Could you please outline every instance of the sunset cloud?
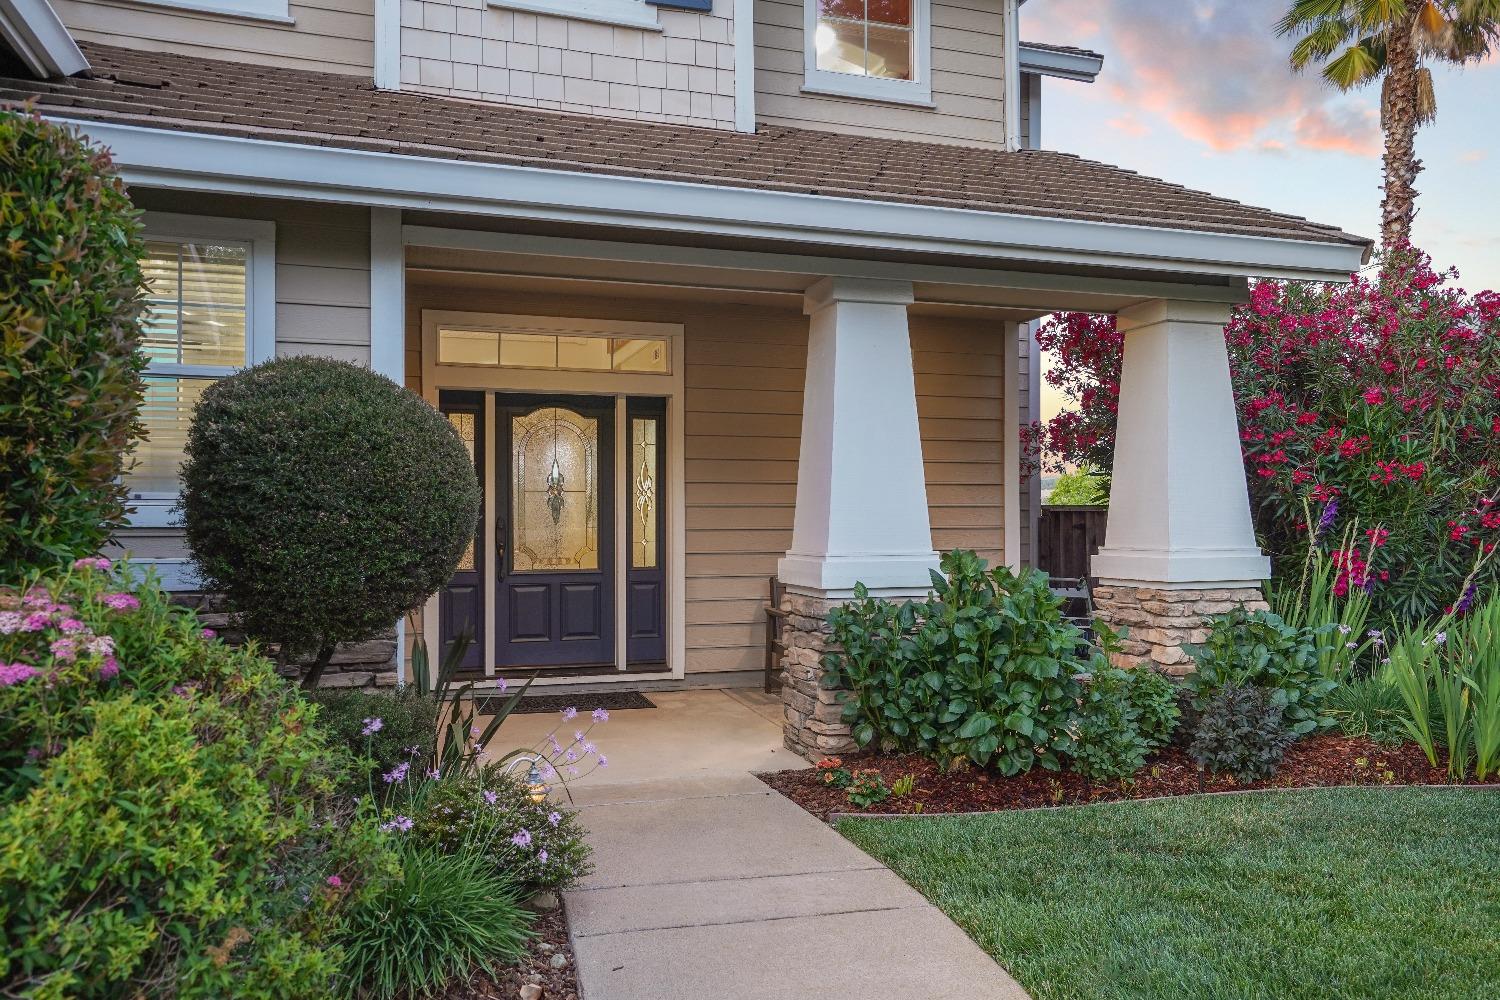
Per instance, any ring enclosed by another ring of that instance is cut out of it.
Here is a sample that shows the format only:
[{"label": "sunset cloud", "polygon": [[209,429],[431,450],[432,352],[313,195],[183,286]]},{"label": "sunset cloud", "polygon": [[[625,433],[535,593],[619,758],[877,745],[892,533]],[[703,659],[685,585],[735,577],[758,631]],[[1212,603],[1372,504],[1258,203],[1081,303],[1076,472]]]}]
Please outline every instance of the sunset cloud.
[{"label": "sunset cloud", "polygon": [[1461,153],[1459,157],[1460,162],[1468,164],[1477,163],[1482,161],[1487,158],[1488,154],[1487,150],[1477,149],[1471,149]]},{"label": "sunset cloud", "polygon": [[[1234,0],[1199,0],[1187,5],[1147,0],[1038,0],[1024,8],[1023,31],[1028,39],[1090,45],[1103,51],[1106,61],[1097,96],[1132,109],[1132,117],[1145,128],[1157,119],[1216,153],[1248,149],[1278,150],[1276,144],[1357,156],[1375,156],[1380,150],[1379,124],[1373,110],[1374,94],[1342,95],[1324,85],[1316,74],[1293,75],[1286,62],[1290,42],[1274,35],[1275,5]],[[1080,26],[1083,20],[1098,29],[1085,35]]]}]

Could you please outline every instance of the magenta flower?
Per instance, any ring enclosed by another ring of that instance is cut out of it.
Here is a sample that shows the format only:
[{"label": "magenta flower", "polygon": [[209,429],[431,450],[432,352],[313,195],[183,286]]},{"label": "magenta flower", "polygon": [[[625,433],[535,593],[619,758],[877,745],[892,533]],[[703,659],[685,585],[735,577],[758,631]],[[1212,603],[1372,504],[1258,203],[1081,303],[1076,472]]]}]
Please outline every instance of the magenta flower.
[{"label": "magenta flower", "polygon": [[341,879],[338,875],[330,875],[326,880],[327,885],[334,888],[338,888],[342,887],[343,883]]},{"label": "magenta flower", "polygon": [[140,608],[140,602],[138,598],[131,594],[121,592],[104,595],[101,599],[102,603],[113,610],[134,610]]},{"label": "magenta flower", "polygon": [[108,559],[101,556],[99,557],[86,557],[78,559],[72,564],[75,569],[96,569],[102,571],[106,571],[110,569],[113,563]]},{"label": "magenta flower", "polygon": [[75,633],[87,631],[88,627],[80,620],[73,618],[66,618],[58,624],[58,628],[65,633]]},{"label": "magenta flower", "polygon": [[216,631],[210,628],[204,628],[201,633],[203,638],[211,640],[217,637]]},{"label": "magenta flower", "polygon": [[20,630],[24,632],[33,632],[40,631],[48,627],[52,621],[49,613],[38,611],[26,616],[21,625]]},{"label": "magenta flower", "polygon": [[120,668],[116,659],[112,656],[106,656],[100,664],[98,668],[98,673],[101,679],[108,680],[118,675]]},{"label": "magenta flower", "polygon": [[50,645],[50,651],[56,659],[67,662],[71,662],[75,660],[78,652],[76,639],[68,638],[60,638],[53,641]]},{"label": "magenta flower", "polygon": [[39,670],[29,665],[17,662],[9,664],[0,664],[0,686],[8,687],[25,681],[39,674]]}]

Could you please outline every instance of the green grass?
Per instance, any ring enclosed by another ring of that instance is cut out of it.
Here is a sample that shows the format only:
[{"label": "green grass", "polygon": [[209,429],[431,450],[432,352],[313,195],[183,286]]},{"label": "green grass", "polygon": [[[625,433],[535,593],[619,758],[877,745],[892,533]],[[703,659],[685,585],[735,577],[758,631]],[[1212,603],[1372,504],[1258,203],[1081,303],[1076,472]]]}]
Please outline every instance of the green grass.
[{"label": "green grass", "polygon": [[977,817],[843,820],[838,830],[922,891],[1015,976],[1036,1000],[1296,998],[1453,998],[1500,997],[1500,793],[1458,789],[1324,789],[998,813]]}]

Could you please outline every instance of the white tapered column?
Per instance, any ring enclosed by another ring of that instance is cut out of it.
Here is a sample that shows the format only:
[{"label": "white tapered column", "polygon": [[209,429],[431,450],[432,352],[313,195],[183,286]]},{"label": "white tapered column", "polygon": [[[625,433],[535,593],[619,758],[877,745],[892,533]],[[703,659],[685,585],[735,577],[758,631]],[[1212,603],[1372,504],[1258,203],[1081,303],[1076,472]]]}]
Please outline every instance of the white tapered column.
[{"label": "white tapered column", "polygon": [[1121,310],[1119,324],[1124,336],[1124,355],[1106,541],[1092,561],[1092,571],[1102,584],[1095,594],[1100,617],[1129,630],[1125,659],[1138,663],[1148,659],[1168,669],[1191,669],[1182,644],[1201,641],[1202,617],[1240,605],[1260,605],[1259,586],[1271,570],[1254,537],[1223,329],[1230,311],[1224,304],[1158,300]]},{"label": "white tapered column", "polygon": [[778,565],[780,578],[793,591],[827,597],[848,596],[858,581],[879,594],[925,594],[938,558],[932,546],[907,315],[913,296],[911,283],[827,277],[807,290],[804,303],[810,326],[792,547]]}]

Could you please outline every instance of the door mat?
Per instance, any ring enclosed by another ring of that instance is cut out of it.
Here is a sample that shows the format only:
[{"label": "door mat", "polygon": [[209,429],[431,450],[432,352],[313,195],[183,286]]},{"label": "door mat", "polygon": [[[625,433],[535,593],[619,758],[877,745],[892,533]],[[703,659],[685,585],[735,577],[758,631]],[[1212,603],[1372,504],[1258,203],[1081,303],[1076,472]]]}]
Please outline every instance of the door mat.
[{"label": "door mat", "polygon": [[[575,708],[580,715],[588,715],[596,709],[602,708],[608,711],[642,709],[654,709],[656,705],[640,692],[627,691],[623,692],[605,692],[569,695],[540,695],[523,697],[511,714],[529,714],[560,713],[570,707]],[[487,696],[476,699],[478,712],[491,712],[503,707],[508,698],[504,696]]]}]

